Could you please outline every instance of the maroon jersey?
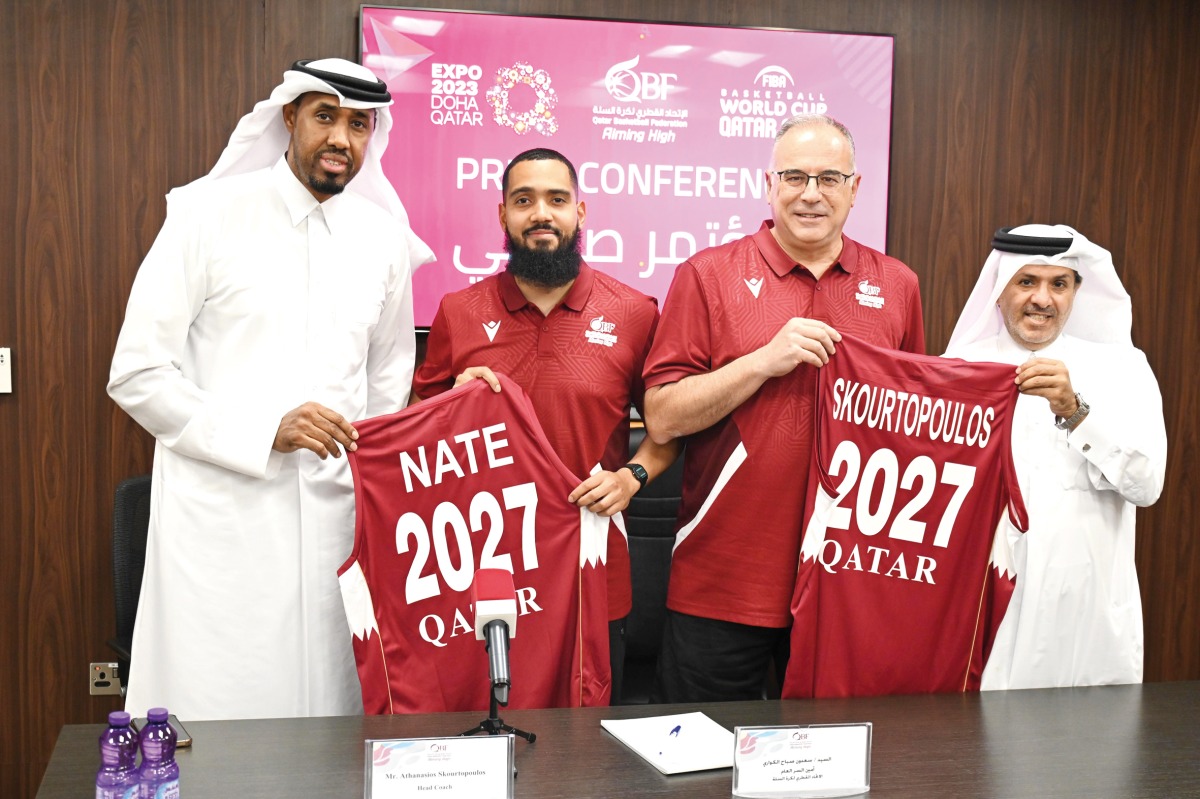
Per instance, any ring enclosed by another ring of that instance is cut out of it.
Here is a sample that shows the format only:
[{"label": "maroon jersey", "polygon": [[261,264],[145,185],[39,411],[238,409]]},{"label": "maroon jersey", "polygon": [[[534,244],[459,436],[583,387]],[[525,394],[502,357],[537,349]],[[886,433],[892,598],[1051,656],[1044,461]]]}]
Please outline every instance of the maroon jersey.
[{"label": "maroon jersey", "polygon": [[476,569],[501,568],[513,573],[519,613],[510,648],[512,683],[510,707],[522,708],[608,705],[610,691],[605,560],[609,521],[569,503],[566,496],[579,482],[554,455],[522,390],[502,375],[499,394],[478,380],[394,414],[357,422],[358,449],[349,455],[355,487],[356,523],[354,551],[338,573],[367,713],[437,712],[487,709],[489,697],[487,658],[483,643],[475,639],[469,593]]},{"label": "maroon jersey", "polygon": [[1023,532],[1028,525],[1011,455],[1011,421],[1018,395],[1012,366],[885,351],[845,335],[827,365],[820,369],[809,498],[798,577],[792,602],[791,656],[783,690],[784,697],[798,698],[976,690],[993,636],[1007,606],[1015,581],[1004,532],[1009,522]]}]

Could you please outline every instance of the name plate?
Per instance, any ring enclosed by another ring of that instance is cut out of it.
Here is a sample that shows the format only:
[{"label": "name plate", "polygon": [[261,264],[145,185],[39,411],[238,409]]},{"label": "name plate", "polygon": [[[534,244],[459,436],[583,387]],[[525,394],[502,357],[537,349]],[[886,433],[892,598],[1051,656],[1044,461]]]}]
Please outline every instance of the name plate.
[{"label": "name plate", "polygon": [[365,799],[409,799],[426,796],[442,799],[512,799],[514,792],[514,748],[512,735],[490,736],[475,737],[424,738],[410,739],[368,739],[365,743]]},{"label": "name plate", "polygon": [[870,786],[871,723],[857,724],[735,728],[736,743],[733,774],[733,795],[739,797],[837,797],[858,795],[867,792]]}]

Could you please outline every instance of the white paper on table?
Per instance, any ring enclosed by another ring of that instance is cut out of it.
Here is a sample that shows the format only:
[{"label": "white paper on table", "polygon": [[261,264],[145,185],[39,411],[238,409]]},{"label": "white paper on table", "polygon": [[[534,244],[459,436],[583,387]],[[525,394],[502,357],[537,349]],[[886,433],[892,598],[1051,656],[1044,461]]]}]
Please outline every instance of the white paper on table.
[{"label": "white paper on table", "polygon": [[672,774],[732,767],[734,752],[734,734],[700,712],[619,720],[601,720],[601,726],[607,731],[664,774]]}]

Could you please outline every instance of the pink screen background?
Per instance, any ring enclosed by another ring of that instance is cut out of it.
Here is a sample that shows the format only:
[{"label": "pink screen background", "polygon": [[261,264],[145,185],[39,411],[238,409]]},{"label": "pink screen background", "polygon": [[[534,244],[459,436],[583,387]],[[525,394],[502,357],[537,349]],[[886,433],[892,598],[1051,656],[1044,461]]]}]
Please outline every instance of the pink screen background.
[{"label": "pink screen background", "polygon": [[394,128],[382,165],[408,210],[414,230],[432,247],[438,258],[413,276],[416,324],[428,327],[443,296],[504,267],[503,237],[497,215],[500,173],[514,155],[535,146],[559,150],[576,165],[588,213],[583,246],[587,262],[663,302],[676,265],[697,250],[755,232],[769,215],[763,182],[776,127],[796,112],[826,112],[846,124],[854,135],[861,187],[845,233],[875,249],[885,250],[892,96],[893,40],[888,36],[626,22],[368,7],[362,9],[362,60],[392,91]]}]

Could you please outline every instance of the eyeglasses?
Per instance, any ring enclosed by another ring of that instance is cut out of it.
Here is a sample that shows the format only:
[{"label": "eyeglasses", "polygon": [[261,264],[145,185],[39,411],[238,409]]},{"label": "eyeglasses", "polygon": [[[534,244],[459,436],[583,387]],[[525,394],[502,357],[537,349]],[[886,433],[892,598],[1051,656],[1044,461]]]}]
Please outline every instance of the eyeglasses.
[{"label": "eyeglasses", "polygon": [[832,170],[812,175],[799,170],[784,170],[774,172],[782,183],[794,190],[806,191],[810,181],[816,181],[817,188],[820,193],[828,195],[837,192],[855,173],[845,174]]}]

